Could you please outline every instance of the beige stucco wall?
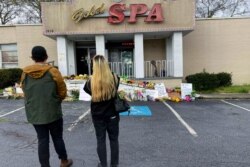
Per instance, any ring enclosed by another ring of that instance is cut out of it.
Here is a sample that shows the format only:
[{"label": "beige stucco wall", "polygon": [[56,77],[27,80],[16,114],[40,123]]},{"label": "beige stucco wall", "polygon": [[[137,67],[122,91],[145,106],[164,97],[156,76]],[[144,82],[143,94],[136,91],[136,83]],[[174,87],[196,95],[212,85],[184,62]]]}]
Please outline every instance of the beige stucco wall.
[{"label": "beige stucco wall", "polygon": [[31,56],[31,51],[33,47],[33,46],[40,45],[45,47],[47,51],[48,57],[49,55],[48,61],[55,61],[55,65],[57,65],[57,50],[56,41],[49,38],[43,35],[42,29],[42,25],[18,25],[16,26],[10,26],[12,27],[6,26],[1,26],[0,29],[0,33],[1,35],[0,40],[0,44],[16,43],[17,45],[18,54],[19,62],[19,67],[21,68],[25,66],[33,63],[32,59],[30,58]]},{"label": "beige stucco wall", "polygon": [[231,18],[229,19],[215,19],[197,20],[195,30],[184,37],[184,76],[195,73],[202,72],[204,68],[208,72],[212,72],[216,73],[221,72],[225,72],[232,73],[233,84],[241,84],[250,83],[250,22],[250,18],[246,18],[236,19]]},{"label": "beige stucco wall", "polygon": [[17,39],[16,41],[16,30],[15,26],[0,26],[0,44],[7,44],[16,43]]},{"label": "beige stucco wall", "polygon": [[153,40],[144,40],[144,59],[145,61],[156,60],[164,60],[166,59],[165,52],[166,54],[165,44],[165,40],[163,39],[157,39]]}]

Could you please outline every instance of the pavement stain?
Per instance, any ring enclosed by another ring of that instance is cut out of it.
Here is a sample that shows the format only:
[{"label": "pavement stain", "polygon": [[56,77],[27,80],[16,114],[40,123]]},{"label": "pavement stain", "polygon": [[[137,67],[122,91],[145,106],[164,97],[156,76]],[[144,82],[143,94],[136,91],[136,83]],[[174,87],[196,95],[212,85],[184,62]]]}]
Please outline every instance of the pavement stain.
[{"label": "pavement stain", "polygon": [[231,113],[229,114],[227,115],[237,116],[241,114],[238,113]]},{"label": "pavement stain", "polygon": [[0,123],[9,122],[9,120],[5,118],[0,118]]},{"label": "pavement stain", "polygon": [[15,131],[5,131],[4,129],[3,133],[7,136],[13,136],[17,138],[21,138],[25,137],[25,136]]}]

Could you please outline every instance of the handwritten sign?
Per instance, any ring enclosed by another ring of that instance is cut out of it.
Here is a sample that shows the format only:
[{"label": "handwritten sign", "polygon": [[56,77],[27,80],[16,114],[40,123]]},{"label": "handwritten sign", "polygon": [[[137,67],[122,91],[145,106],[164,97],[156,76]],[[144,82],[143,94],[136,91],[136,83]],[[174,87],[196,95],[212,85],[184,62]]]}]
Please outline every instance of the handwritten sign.
[{"label": "handwritten sign", "polygon": [[156,83],[154,87],[156,91],[157,89],[158,93],[158,96],[161,97],[168,97],[168,95],[166,91],[166,89],[164,83]]},{"label": "handwritten sign", "polygon": [[158,91],[156,90],[147,89],[145,90],[146,92],[147,97],[149,100],[153,100],[153,101],[160,96],[158,96]]},{"label": "handwritten sign", "polygon": [[134,92],[136,88],[134,86],[128,85],[127,85],[120,83],[119,86],[118,90],[120,91],[120,90],[124,91],[129,94],[129,93],[133,93]]},{"label": "handwritten sign", "polygon": [[188,83],[181,83],[181,98],[184,99],[185,99],[186,94],[187,95],[191,95],[192,91],[193,91],[192,88],[192,84]]}]

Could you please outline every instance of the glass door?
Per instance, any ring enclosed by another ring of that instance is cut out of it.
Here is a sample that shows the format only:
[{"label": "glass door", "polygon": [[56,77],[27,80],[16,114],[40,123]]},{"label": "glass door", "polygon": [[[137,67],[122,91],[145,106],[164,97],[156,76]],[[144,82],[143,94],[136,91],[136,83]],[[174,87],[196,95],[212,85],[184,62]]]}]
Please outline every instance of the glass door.
[{"label": "glass door", "polygon": [[122,70],[122,75],[129,76],[129,77],[133,75],[133,50],[125,50],[121,51],[121,60],[123,65]]},{"label": "glass door", "polygon": [[77,75],[81,74],[85,74],[90,75],[92,74],[92,59],[95,55],[96,53],[96,49],[94,48],[76,48],[76,59],[77,71]]},{"label": "glass door", "polygon": [[120,49],[116,48],[114,49],[110,49],[109,51],[108,58],[109,64],[111,68],[111,70],[119,75],[131,77],[133,74],[133,49]]},{"label": "glass door", "polygon": [[77,71],[77,75],[82,74],[89,74],[88,65],[88,49],[86,48],[77,48],[76,51],[76,59]]}]

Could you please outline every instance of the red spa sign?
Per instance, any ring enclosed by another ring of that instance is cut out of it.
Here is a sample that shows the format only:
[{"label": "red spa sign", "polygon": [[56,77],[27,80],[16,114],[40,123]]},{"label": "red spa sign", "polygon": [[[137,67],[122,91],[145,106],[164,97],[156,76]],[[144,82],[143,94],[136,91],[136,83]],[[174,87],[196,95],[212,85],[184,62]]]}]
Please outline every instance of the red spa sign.
[{"label": "red spa sign", "polygon": [[152,8],[150,10],[146,4],[130,4],[127,8],[126,4],[120,3],[116,3],[110,6],[108,13],[109,14],[105,14],[105,10],[104,8],[105,4],[104,3],[100,6],[96,8],[94,4],[89,10],[86,10],[82,8],[74,12],[72,16],[72,19],[77,23],[86,18],[93,17],[108,17],[108,23],[113,24],[118,24],[124,22],[126,16],[128,16],[129,17],[128,22],[131,23],[135,23],[137,22],[137,18],[138,16],[142,16],[147,17],[143,20],[148,23],[153,22],[160,22],[164,21],[162,8],[160,3],[158,3],[154,4]]},{"label": "red spa sign", "polygon": [[[144,15],[146,14],[147,16],[144,21],[147,22],[161,22],[164,20],[162,11],[161,4],[157,3],[151,8],[153,9],[149,10],[146,4],[130,4],[129,8],[130,12],[130,16],[128,22],[131,23],[136,23],[137,19],[135,18],[140,15]],[[109,8],[109,12],[108,23],[114,24],[118,24],[123,22],[125,18],[125,16],[124,12],[125,12],[127,8],[125,4],[117,3],[118,4],[114,4]]]}]

